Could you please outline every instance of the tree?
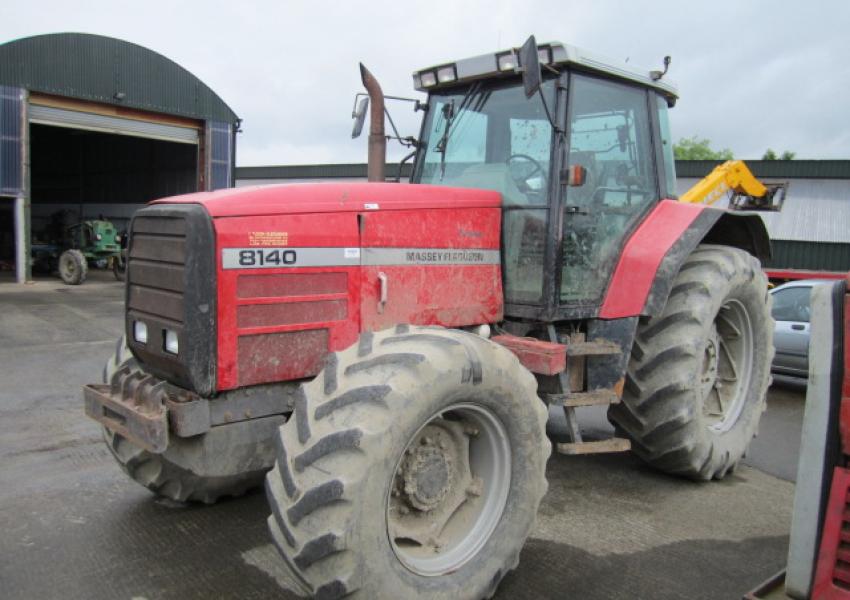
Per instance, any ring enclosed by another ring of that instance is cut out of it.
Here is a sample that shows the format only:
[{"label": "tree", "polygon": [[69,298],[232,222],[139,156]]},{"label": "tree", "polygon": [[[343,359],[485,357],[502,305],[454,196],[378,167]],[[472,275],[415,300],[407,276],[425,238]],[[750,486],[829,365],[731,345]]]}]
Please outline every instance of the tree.
[{"label": "tree", "polygon": [[733,159],[733,154],[731,150],[727,148],[718,151],[712,150],[710,140],[706,139],[699,139],[696,135],[689,138],[683,138],[673,145],[674,155],[677,160],[729,160]]},{"label": "tree", "polygon": [[764,154],[761,160],[794,160],[796,153],[789,151],[784,151],[781,155],[777,155],[775,151],[769,148],[768,148]]}]

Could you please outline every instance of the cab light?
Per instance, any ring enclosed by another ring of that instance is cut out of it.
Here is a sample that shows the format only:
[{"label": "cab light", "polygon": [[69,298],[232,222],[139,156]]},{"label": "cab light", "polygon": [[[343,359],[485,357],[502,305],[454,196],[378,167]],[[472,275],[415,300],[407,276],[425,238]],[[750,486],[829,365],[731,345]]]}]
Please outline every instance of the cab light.
[{"label": "cab light", "polygon": [[420,79],[422,87],[431,87],[436,85],[437,81],[436,74],[432,71],[420,73]]},{"label": "cab light", "polygon": [[179,347],[178,336],[176,332],[167,328],[164,332],[164,348],[166,352],[176,355],[178,354]]},{"label": "cab light", "polygon": [[133,332],[134,340],[142,344],[146,344],[148,340],[148,333],[147,326],[144,322],[140,321],[134,321]]},{"label": "cab light", "polygon": [[498,56],[497,61],[499,71],[504,71],[515,70],[518,66],[518,61],[516,57],[513,53],[509,53]]},{"label": "cab light", "polygon": [[455,68],[452,64],[451,66],[442,67],[437,70],[437,78],[440,83],[446,83],[454,81],[457,79]]}]

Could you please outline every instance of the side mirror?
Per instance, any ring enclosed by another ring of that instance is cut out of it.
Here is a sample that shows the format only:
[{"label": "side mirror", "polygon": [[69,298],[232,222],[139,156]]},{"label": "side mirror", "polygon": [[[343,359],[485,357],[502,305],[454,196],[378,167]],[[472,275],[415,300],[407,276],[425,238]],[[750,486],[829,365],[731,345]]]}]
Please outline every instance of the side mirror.
[{"label": "side mirror", "polygon": [[534,36],[532,34],[520,49],[519,54],[520,63],[522,71],[522,76],[525,94],[527,98],[531,98],[540,88],[542,79],[537,44]]},{"label": "side mirror", "polygon": [[358,102],[355,109],[352,114],[354,121],[352,133],[352,140],[360,136],[365,121],[365,117],[368,109],[369,101],[369,96],[364,96]]}]

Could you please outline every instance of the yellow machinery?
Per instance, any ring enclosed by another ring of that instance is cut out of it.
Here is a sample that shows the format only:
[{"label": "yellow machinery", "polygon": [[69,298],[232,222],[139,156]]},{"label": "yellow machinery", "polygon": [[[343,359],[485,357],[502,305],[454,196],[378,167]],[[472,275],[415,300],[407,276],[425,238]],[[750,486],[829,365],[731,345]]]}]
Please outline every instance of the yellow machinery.
[{"label": "yellow machinery", "polygon": [[781,209],[788,183],[765,184],[757,179],[742,160],[730,160],[716,167],[712,172],[697,183],[680,198],[682,202],[714,204],[728,192],[732,192],[728,208],[732,210],[762,210],[777,211]]}]

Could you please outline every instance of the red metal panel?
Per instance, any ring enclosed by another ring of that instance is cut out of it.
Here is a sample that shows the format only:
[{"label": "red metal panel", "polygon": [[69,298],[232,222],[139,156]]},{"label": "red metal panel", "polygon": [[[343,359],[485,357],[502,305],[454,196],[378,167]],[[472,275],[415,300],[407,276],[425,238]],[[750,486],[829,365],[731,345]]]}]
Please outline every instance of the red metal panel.
[{"label": "red metal panel", "polygon": [[566,369],[567,351],[567,345],[543,341],[532,338],[521,337],[509,335],[492,336],[492,341],[505,347],[515,354],[523,365],[532,372],[547,375],[556,375]]},{"label": "red metal panel", "polygon": [[348,287],[348,274],[343,272],[328,272],[326,273],[290,273],[271,275],[267,274],[257,275],[242,275],[238,278],[237,293],[239,298],[282,297],[328,294],[346,294]]},{"label": "red metal panel", "polygon": [[850,562],[846,561],[847,553],[850,548],[850,517],[848,517],[848,491],[850,491],[850,471],[840,467],[836,467],[833,474],[832,485],[825,516],[820,549],[818,556],[811,600],[850,600]]},{"label": "red metal panel", "polygon": [[688,228],[703,210],[715,210],[704,206],[663,199],[654,209],[628,240],[622,253],[607,291],[600,312],[600,317],[606,319],[622,318],[639,315],[644,306],[659,266],[666,253]]},{"label": "red metal panel", "polygon": [[277,325],[287,325],[303,323],[319,323],[342,320],[347,317],[347,300],[318,300],[316,301],[308,301],[247,305],[241,305],[237,307],[237,326],[241,329],[253,327],[273,327]]},{"label": "red metal panel", "polygon": [[[223,269],[222,250],[226,248],[245,248],[260,245],[293,248],[359,248],[359,233],[356,213],[332,214],[301,214],[260,217],[238,217],[213,220],[217,236],[218,318],[218,340],[217,389],[225,390],[251,384],[296,379],[314,375],[326,353],[344,349],[356,341],[359,330],[360,298],[360,274],[358,266],[250,268]],[[315,309],[327,302],[335,303],[336,311],[326,312]],[[280,335],[302,331],[301,336]],[[296,303],[305,303],[304,307],[288,307]],[[259,315],[263,316],[262,324],[256,321]],[[346,311],[338,310],[343,303]],[[310,331],[321,331],[321,336]]]},{"label": "red metal panel", "polygon": [[822,271],[791,269],[765,269],[766,276],[771,279],[791,280],[814,279],[825,279],[840,280],[846,278],[846,273],[842,272]]},{"label": "red metal panel", "polygon": [[321,369],[328,345],[328,329],[312,329],[311,330],[253,335],[243,335],[238,338],[238,383],[240,387],[275,381],[292,380],[316,375]]},{"label": "red metal panel", "polygon": [[844,455],[850,455],[850,274],[846,274],[847,284],[844,305],[843,336],[844,340],[843,365],[842,398],[840,408],[840,421],[839,419],[841,443]]},{"label": "red metal panel", "polygon": [[[362,267],[362,291],[361,320],[363,330],[375,331],[400,323],[428,325],[459,326],[492,322],[502,319],[503,303],[500,266],[496,264],[430,264],[426,262],[417,264],[371,264]],[[498,252],[501,220],[501,211],[497,208],[455,208],[423,211],[385,211],[365,213],[361,217],[362,243],[364,254],[370,249],[402,248],[407,249],[474,249]],[[386,281],[387,303],[381,306],[381,275]]]},{"label": "red metal panel", "polygon": [[346,183],[289,184],[234,188],[210,192],[204,192],[160,199],[153,203],[201,203],[213,218],[310,213],[332,213],[377,210],[401,210],[433,208],[480,207],[497,207],[501,205],[501,195],[494,191],[415,184],[344,182]]}]

